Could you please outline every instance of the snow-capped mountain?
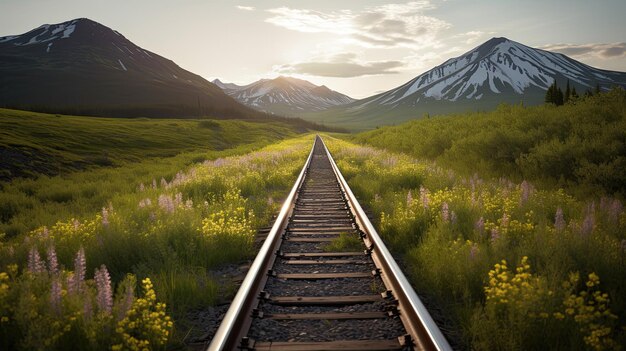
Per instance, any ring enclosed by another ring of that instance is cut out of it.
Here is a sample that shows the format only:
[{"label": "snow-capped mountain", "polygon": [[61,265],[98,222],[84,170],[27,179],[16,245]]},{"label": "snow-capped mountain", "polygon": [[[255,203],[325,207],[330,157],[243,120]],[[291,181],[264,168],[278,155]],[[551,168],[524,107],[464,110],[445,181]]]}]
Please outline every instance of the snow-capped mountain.
[{"label": "snow-capped mountain", "polygon": [[223,90],[232,90],[239,89],[242,87],[233,83],[225,83],[218,79],[215,79],[210,82],[220,87]]},{"label": "snow-capped mountain", "polygon": [[493,38],[457,58],[453,58],[394,89],[360,101],[356,107],[362,107],[368,104],[376,104],[394,107],[401,105],[417,106],[421,102],[431,100],[457,102],[483,100],[515,101],[535,102],[537,98],[541,100],[545,92],[555,79],[563,88],[567,80],[581,92],[587,89],[593,89],[598,84],[606,89],[614,85],[626,86],[626,74],[594,68],[572,59],[562,54],[532,48],[506,38]]},{"label": "snow-capped mountain", "polygon": [[307,81],[290,77],[281,76],[274,79],[263,79],[248,85],[240,86],[230,83],[223,83],[217,79],[212,82],[221,87],[226,93],[247,106],[263,111],[277,114],[288,115],[298,115],[309,112],[320,111],[328,108],[347,104],[356,101],[350,97],[330,89],[325,86],[317,86]]},{"label": "snow-capped mountain", "polygon": [[209,114],[218,116],[245,117],[259,113],[240,104],[205,79],[181,68],[172,61],[136,45],[116,31],[86,18],[81,18],[57,24],[46,24],[20,35],[0,37],[0,105],[21,108],[34,108],[42,110],[68,110],[79,113],[117,115],[124,116],[186,116],[202,114]]}]

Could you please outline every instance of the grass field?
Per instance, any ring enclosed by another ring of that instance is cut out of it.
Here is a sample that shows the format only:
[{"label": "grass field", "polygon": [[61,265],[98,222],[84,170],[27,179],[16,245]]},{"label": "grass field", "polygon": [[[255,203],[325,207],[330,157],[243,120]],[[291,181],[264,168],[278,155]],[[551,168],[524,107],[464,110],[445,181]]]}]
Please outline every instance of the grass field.
[{"label": "grass field", "polygon": [[516,182],[528,180],[544,188],[563,188],[584,198],[602,195],[616,196],[622,199],[626,197],[626,114],[626,93],[622,88],[588,98],[583,98],[563,106],[546,105],[533,107],[525,107],[518,105],[502,105],[493,112],[463,114],[437,117],[412,121],[398,126],[386,127],[356,135],[351,140],[435,161],[439,164],[468,176],[477,172],[483,177],[496,178],[505,177]]},{"label": "grass field", "polygon": [[241,145],[272,141],[296,134],[294,128],[277,122],[248,122],[233,120],[206,120],[150,119],[145,118],[131,119],[107,118],[55,115],[4,109],[0,109],[0,152],[2,156],[0,163],[0,181],[18,177],[36,176],[40,174],[53,175],[79,170],[101,167],[119,166],[128,162],[139,162],[157,158],[172,157],[183,153],[226,150]]},{"label": "grass field", "polygon": [[[188,309],[211,305],[222,299],[229,287],[220,285],[210,272],[224,264],[241,262],[252,254],[252,245],[256,227],[267,226],[278,205],[274,200],[286,196],[309,151],[313,135],[261,147],[269,141],[264,138],[223,151],[196,150],[171,157],[147,159],[138,163],[127,162],[118,167],[107,167],[67,173],[62,176],[18,179],[6,184],[1,195],[4,203],[10,200],[11,220],[0,229],[12,234],[0,241],[0,343],[2,349],[35,348],[44,345],[46,349],[118,349],[179,347],[186,334],[184,318]],[[277,129],[277,136],[291,135],[289,130]]]},{"label": "grass field", "polygon": [[479,168],[472,176],[464,176],[430,161],[334,139],[326,141],[341,171],[361,203],[373,213],[376,227],[387,245],[401,262],[415,289],[443,319],[445,329],[451,331],[452,341],[457,348],[476,350],[615,350],[626,342],[626,215],[620,201],[610,197],[580,199],[569,195],[561,189],[538,189],[527,181],[513,182],[505,178],[482,178]]}]

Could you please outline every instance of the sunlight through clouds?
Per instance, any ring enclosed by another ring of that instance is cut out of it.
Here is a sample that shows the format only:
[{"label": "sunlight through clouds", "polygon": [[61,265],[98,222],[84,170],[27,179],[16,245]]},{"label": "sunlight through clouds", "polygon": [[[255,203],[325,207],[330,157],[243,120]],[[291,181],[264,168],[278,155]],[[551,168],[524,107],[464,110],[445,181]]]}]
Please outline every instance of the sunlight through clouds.
[{"label": "sunlight through clouds", "polygon": [[273,15],[265,21],[290,30],[312,33],[329,33],[338,35],[349,42],[360,46],[372,48],[401,47],[415,48],[420,47],[437,47],[441,45],[437,39],[437,35],[443,30],[450,28],[451,24],[438,18],[423,14],[427,11],[436,8],[430,1],[414,1],[403,4],[390,4],[379,6],[368,7],[360,11],[346,10],[323,12],[306,9],[299,9],[284,7],[267,10]]}]

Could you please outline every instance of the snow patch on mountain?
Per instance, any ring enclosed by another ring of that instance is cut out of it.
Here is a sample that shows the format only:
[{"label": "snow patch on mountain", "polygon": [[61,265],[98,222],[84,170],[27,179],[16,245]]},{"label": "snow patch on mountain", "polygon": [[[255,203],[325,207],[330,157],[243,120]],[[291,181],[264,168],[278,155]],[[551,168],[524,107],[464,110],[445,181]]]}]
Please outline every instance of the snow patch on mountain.
[{"label": "snow patch on mountain", "polygon": [[360,101],[349,106],[351,110],[358,110],[370,105],[382,105],[392,107],[402,105],[414,105],[423,99],[454,101],[469,99],[478,100],[489,95],[505,94],[509,96],[521,95],[531,90],[535,92],[545,90],[556,80],[563,81],[567,80],[582,89],[593,88],[597,84],[607,87],[614,85],[626,85],[626,73],[606,71],[591,67],[560,54],[532,48],[505,38],[493,38],[459,57],[449,59],[440,65],[420,75],[403,85],[391,90]]},{"label": "snow patch on mountain", "polygon": [[263,79],[245,86],[240,86],[230,83],[224,83],[217,79],[211,81],[220,87],[229,95],[233,97],[240,102],[257,109],[268,112],[279,113],[291,113],[318,111],[323,110],[327,108],[351,103],[355,100],[345,95],[329,89],[324,86],[317,86],[307,81],[294,78],[281,76],[275,79]]}]

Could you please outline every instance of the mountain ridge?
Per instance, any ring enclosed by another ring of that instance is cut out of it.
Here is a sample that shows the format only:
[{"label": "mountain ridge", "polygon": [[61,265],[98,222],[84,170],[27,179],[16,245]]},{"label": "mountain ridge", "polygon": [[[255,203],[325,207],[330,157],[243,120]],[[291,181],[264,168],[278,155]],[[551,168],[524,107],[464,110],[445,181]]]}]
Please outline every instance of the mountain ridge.
[{"label": "mountain ridge", "polygon": [[546,90],[555,81],[564,88],[567,82],[581,94],[587,89],[592,90],[599,84],[604,91],[614,85],[626,87],[626,73],[598,69],[577,61],[565,55],[530,47],[503,37],[494,37],[459,56],[451,58],[397,87],[354,102],[349,104],[318,113],[312,113],[303,117],[323,123],[334,123],[356,130],[362,130],[382,125],[395,124],[427,114],[443,114],[492,109],[501,103],[521,103],[532,105],[543,103]]},{"label": "mountain ridge", "polygon": [[265,112],[285,115],[298,116],[303,113],[321,111],[325,109],[350,103],[356,100],[344,94],[332,90],[324,85],[318,86],[308,81],[291,77],[281,76],[272,79],[264,79],[242,86],[229,83],[224,83],[217,78],[212,82],[222,88],[226,94],[230,95],[238,101],[248,106]]},{"label": "mountain ridge", "polygon": [[221,118],[253,118],[261,114],[240,104],[205,79],[180,67],[171,60],[137,46],[117,31],[87,18],[79,18],[56,24],[45,24],[20,35],[5,36],[0,38],[0,106],[55,112],[59,111],[83,114],[129,117],[141,116],[154,117],[177,117],[210,115]]}]

